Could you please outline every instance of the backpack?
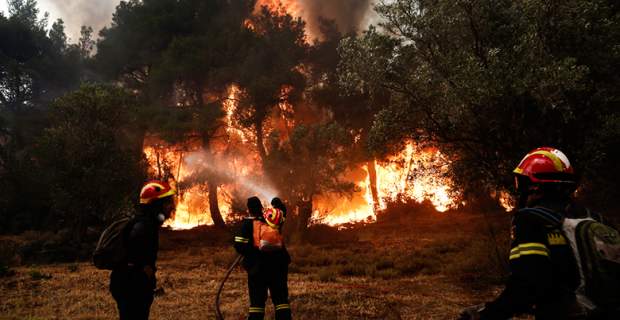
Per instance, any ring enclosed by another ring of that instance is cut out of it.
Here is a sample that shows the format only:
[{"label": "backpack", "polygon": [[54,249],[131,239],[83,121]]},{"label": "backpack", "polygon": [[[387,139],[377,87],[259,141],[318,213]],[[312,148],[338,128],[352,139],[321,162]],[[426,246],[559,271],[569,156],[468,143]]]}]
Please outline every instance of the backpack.
[{"label": "backpack", "polygon": [[104,270],[111,270],[127,264],[127,250],[125,242],[125,234],[128,227],[134,220],[132,217],[124,217],[114,222],[103,231],[100,237],[93,255],[93,262],[96,268]]},{"label": "backpack", "polygon": [[253,221],[253,232],[254,246],[261,251],[266,252],[270,252],[279,251],[283,249],[284,245],[283,236],[282,236],[278,227],[273,227],[263,221],[257,219]]},{"label": "backpack", "polygon": [[617,307],[620,302],[620,233],[611,227],[601,223],[590,217],[581,219],[565,218],[559,220],[555,214],[547,209],[541,208],[528,208],[524,210],[534,213],[555,224],[560,226],[571,247],[576,260],[580,276],[580,284],[576,291],[577,300],[586,310],[593,311],[600,308],[604,310]]}]

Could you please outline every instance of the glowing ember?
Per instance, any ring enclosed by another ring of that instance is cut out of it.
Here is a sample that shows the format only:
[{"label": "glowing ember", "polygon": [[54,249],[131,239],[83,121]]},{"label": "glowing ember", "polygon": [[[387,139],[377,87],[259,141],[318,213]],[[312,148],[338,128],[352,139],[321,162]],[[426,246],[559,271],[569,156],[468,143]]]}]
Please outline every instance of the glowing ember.
[{"label": "glowing ember", "polygon": [[231,85],[228,89],[227,99],[223,103],[224,110],[226,114],[226,133],[228,134],[229,140],[233,140],[238,139],[244,144],[248,142],[248,138],[245,132],[241,129],[238,129],[241,127],[237,122],[234,117],[235,113],[237,110],[241,92],[240,88],[236,85]]},{"label": "glowing ember", "polygon": [[504,191],[500,191],[498,201],[499,199],[499,204],[504,208],[506,212],[510,212],[513,211],[516,206],[515,202],[514,197],[509,194],[508,192]]}]

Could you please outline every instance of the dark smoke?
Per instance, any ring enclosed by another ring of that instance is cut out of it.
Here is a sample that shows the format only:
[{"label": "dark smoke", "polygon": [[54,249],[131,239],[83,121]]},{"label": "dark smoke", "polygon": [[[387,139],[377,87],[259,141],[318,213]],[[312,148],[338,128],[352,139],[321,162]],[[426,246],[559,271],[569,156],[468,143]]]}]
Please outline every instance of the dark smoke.
[{"label": "dark smoke", "polygon": [[91,26],[94,31],[93,36],[97,36],[99,31],[105,26],[111,24],[112,15],[120,0],[48,0],[49,3],[57,8],[59,16],[63,19],[67,28],[67,34],[71,41],[76,43],[80,35],[80,29],[82,25]]},{"label": "dark smoke", "polygon": [[311,35],[319,35],[319,17],[321,17],[335,21],[342,33],[356,32],[362,27],[366,20],[372,6],[373,0],[298,0],[302,5],[304,9],[304,15]]}]

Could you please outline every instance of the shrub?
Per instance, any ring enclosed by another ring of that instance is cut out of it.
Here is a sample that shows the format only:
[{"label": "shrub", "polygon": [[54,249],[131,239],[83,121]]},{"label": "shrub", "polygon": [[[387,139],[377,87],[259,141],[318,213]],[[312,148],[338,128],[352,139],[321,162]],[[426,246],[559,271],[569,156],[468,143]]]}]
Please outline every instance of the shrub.
[{"label": "shrub", "polygon": [[318,279],[322,282],[335,282],[336,280],[336,270],[333,269],[335,268],[322,268],[318,273]]},{"label": "shrub", "polygon": [[36,281],[41,280],[48,280],[52,278],[52,275],[50,274],[46,274],[36,269],[32,269],[31,271],[30,269],[29,275],[31,278],[31,279]]},{"label": "shrub", "polygon": [[68,271],[72,273],[74,273],[78,271],[79,271],[79,265],[77,264],[72,264],[68,266]]},{"label": "shrub", "polygon": [[366,266],[355,263],[350,263],[340,267],[338,272],[340,275],[347,276],[364,276],[368,274]]},{"label": "shrub", "polygon": [[16,273],[12,270],[6,265],[0,265],[0,278],[2,277],[6,277],[11,276],[15,274]]}]

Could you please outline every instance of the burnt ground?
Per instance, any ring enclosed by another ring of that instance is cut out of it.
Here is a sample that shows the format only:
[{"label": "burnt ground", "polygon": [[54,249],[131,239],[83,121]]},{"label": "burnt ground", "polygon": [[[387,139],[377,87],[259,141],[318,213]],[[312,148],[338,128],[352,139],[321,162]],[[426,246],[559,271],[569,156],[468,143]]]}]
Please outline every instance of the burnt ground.
[{"label": "burnt ground", "polygon": [[[291,302],[295,319],[454,319],[462,308],[488,300],[499,293],[504,272],[501,260],[507,258],[509,218],[504,212],[487,216],[472,213],[456,212],[441,214],[432,212],[402,215],[385,222],[338,231],[324,227],[313,228],[311,235],[312,244],[288,246],[293,259],[289,283]],[[0,278],[0,319],[114,319],[116,315],[115,305],[107,289],[109,272],[97,270],[85,261],[80,263],[21,266],[13,269],[14,274]],[[227,265],[236,258],[234,251],[227,243],[229,236],[205,227],[199,230],[163,233],[158,275],[160,291],[151,310],[151,319],[214,319],[214,294]],[[225,287],[221,306],[226,319],[243,319],[248,306],[244,271],[237,267]],[[266,319],[273,319],[273,307],[268,305]]]}]

